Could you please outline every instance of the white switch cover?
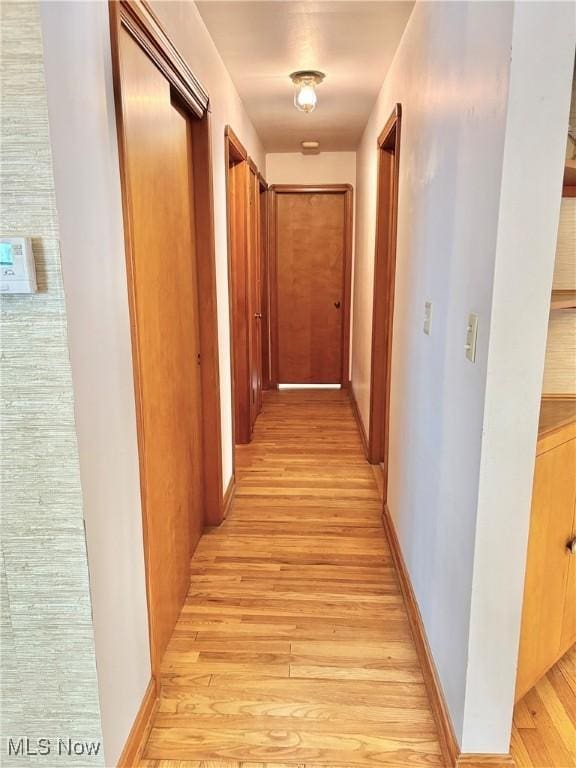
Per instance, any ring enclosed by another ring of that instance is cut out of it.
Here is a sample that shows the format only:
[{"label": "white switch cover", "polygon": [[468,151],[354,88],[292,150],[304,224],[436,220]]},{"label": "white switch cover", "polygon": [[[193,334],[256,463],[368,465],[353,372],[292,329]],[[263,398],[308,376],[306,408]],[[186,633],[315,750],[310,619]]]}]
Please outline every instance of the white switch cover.
[{"label": "white switch cover", "polygon": [[475,362],[478,321],[478,315],[474,313],[469,313],[465,349],[467,359],[474,363]]},{"label": "white switch cover", "polygon": [[428,301],[425,302],[424,319],[423,330],[426,335],[431,335],[432,306],[432,302]]}]

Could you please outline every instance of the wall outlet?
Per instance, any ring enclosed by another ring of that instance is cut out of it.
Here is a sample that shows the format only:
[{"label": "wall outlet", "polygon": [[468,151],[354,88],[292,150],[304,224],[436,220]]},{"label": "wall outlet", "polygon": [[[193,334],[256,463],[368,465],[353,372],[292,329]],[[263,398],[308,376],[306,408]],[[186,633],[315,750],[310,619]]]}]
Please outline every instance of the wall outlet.
[{"label": "wall outlet", "polygon": [[426,301],[425,304],[424,315],[424,319],[423,330],[426,335],[431,335],[432,306],[432,301]]}]

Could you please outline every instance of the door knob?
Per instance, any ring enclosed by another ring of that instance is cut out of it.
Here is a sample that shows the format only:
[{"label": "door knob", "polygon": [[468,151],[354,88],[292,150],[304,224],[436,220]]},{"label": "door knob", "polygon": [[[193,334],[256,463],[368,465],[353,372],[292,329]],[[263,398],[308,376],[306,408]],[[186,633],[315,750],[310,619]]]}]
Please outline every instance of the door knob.
[{"label": "door knob", "polygon": [[337,309],[339,309],[341,305],[341,303],[340,301],[336,301],[335,303],[334,301],[334,307]]},{"label": "door knob", "polygon": [[257,312],[253,314],[255,319],[260,319],[262,318],[262,314],[260,312]]},{"label": "door knob", "polygon": [[570,555],[576,555],[576,538],[575,538],[568,542],[566,546],[568,551]]}]

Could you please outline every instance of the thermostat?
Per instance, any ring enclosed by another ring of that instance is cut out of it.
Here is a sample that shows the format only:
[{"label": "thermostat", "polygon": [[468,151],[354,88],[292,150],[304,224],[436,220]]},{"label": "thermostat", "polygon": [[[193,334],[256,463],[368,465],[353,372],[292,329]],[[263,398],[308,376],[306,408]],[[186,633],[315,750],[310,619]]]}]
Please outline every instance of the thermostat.
[{"label": "thermostat", "polygon": [[37,292],[36,274],[31,239],[26,237],[1,237],[0,242],[0,293],[20,294],[33,293]]}]

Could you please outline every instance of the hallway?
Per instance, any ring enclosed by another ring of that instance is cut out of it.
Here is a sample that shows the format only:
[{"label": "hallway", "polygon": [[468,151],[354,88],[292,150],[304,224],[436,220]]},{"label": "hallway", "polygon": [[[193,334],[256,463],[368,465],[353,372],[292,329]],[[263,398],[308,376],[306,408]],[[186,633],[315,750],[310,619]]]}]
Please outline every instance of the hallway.
[{"label": "hallway", "polygon": [[436,730],[387,541],[381,525],[381,504],[371,466],[366,463],[347,392],[336,390],[267,391],[252,444],[236,447],[236,496],[226,523],[204,534],[192,561],[190,591],[163,663],[161,699],[140,768],[261,767],[265,765],[338,766],[386,765],[395,768],[442,765]]}]

